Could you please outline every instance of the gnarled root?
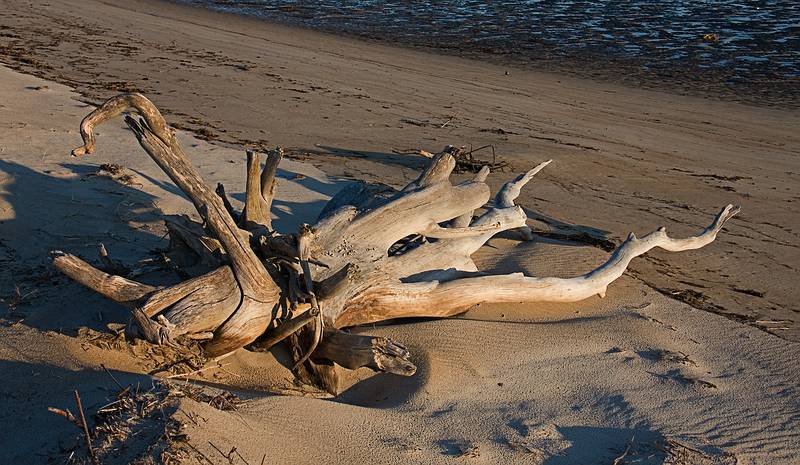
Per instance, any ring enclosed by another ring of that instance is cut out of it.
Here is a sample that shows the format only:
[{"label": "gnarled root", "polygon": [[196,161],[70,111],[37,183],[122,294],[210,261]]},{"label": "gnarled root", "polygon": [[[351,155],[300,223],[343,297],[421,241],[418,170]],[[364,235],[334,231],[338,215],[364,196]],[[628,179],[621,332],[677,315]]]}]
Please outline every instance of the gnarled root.
[{"label": "gnarled root", "polygon": [[[352,369],[361,367],[408,376],[415,372],[408,350],[389,339],[345,333],[340,328],[405,317],[447,317],[483,302],[569,302],[604,294],[608,285],[621,276],[632,259],[657,247],[673,252],[701,248],[714,240],[726,221],[739,211],[729,204],[704,231],[691,238],[673,239],[662,228],[639,239],[633,234],[597,269],[575,278],[533,277],[517,273],[490,277],[479,273],[471,255],[499,232],[516,230],[529,239],[532,234],[523,209],[513,204],[523,187],[551,161],[544,162],[504,185],[491,203],[486,166],[472,180],[453,185],[449,179],[456,163],[450,147],[432,157],[429,166],[412,182],[399,191],[385,185],[354,183],[332,198],[314,225],[304,225],[294,234],[282,235],[272,229],[270,210],[275,193],[277,168],[284,154],[280,148],[269,152],[263,169],[259,153],[247,152],[245,209],[239,214],[233,209],[221,184],[213,192],[192,166],[156,106],[136,92],[112,98],[85,118],[80,127],[84,143],[73,155],[91,154],[95,148],[94,127],[128,109],[138,112],[142,119],[124,118],[143,148],[195,205],[203,224],[179,216],[168,220],[171,244],[191,251],[210,272],[167,288],[158,288],[106,273],[71,255],[60,252],[54,254],[54,265],[76,281],[132,309],[141,336],[153,342],[174,344],[180,336],[209,340],[204,347],[210,356],[219,356],[254,342],[262,351],[282,342],[289,344],[298,377],[338,393],[337,366]],[[111,271],[125,268],[107,259]]]}]

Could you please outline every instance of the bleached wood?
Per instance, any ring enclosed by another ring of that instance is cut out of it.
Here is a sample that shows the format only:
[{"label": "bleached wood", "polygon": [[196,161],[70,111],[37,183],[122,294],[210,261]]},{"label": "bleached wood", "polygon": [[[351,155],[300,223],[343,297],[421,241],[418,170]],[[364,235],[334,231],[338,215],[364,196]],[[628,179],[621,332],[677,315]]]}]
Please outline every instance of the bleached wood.
[{"label": "bleached wood", "polygon": [[[335,326],[342,327],[366,324],[387,319],[410,317],[443,317],[455,315],[479,303],[490,302],[574,302],[596,295],[604,296],[608,285],[623,274],[632,259],[656,247],[673,252],[697,249],[712,242],[726,221],[738,213],[739,207],[728,205],[716,217],[712,224],[698,235],[683,239],[668,238],[664,227],[639,239],[632,233],[604,264],[587,274],[573,278],[531,277],[518,273],[508,275],[471,277],[442,282],[434,281],[407,284],[401,283],[377,287],[349,303],[353,310],[347,309],[336,319]],[[366,312],[368,307],[373,311]]]},{"label": "bleached wood", "polygon": [[260,227],[271,229],[271,225],[269,208],[266,203],[262,195],[261,180],[261,165],[260,154],[251,150],[247,150],[246,155],[247,159],[245,206],[240,219],[240,227],[250,230],[254,230]]},{"label": "bleached wood", "polygon": [[533,277],[519,273],[495,276],[480,273],[470,256],[500,231],[519,231],[525,239],[533,236],[524,209],[513,204],[523,187],[551,161],[540,164],[502,186],[490,205],[486,166],[470,181],[454,185],[450,180],[459,150],[449,146],[432,158],[426,170],[400,191],[385,185],[354,183],[332,198],[314,225],[303,225],[294,235],[273,231],[269,211],[275,192],[278,164],[284,155],[280,148],[269,152],[262,170],[258,154],[248,152],[245,208],[240,219],[229,203],[221,184],[214,194],[191,164],[156,107],[139,93],[116,96],[82,120],[81,132],[85,144],[72,152],[78,156],[95,150],[93,127],[132,107],[143,119],[125,118],[142,146],[194,204],[204,224],[184,218],[167,223],[173,245],[185,244],[216,270],[162,290],[103,272],[73,256],[59,252],[54,259],[56,266],[77,281],[131,308],[143,337],[157,343],[174,344],[178,336],[206,340],[205,350],[214,357],[258,341],[264,348],[288,339],[296,375],[331,392],[338,392],[337,365],[351,369],[366,366],[382,371],[408,375],[415,371],[405,347],[386,339],[345,333],[337,329],[405,317],[447,317],[483,302],[569,302],[605,294],[607,286],[622,275],[632,259],[658,246],[671,252],[701,248],[714,240],[726,221],[738,212],[738,207],[727,205],[710,226],[695,237],[671,239],[662,228],[639,239],[633,233],[601,267],[575,278]]},{"label": "bleached wood", "polygon": [[547,160],[527,172],[520,175],[514,180],[505,184],[498,193],[495,199],[495,203],[498,208],[508,208],[514,205],[514,201],[519,195],[522,187],[526,185],[532,178],[536,174],[550,164],[553,160]]},{"label": "bleached wood", "polygon": [[200,174],[191,164],[157,108],[146,97],[133,93],[112,98],[85,118],[80,127],[85,144],[72,152],[76,155],[92,153],[94,147],[93,128],[129,107],[136,109],[144,118],[138,121],[126,116],[126,122],[148,154],[190,199],[216,239],[221,242],[228,256],[241,292],[241,299],[237,310],[215,332],[215,336],[205,347],[211,356],[221,355],[248,344],[264,332],[272,320],[272,310],[278,299],[280,290],[250,247],[248,237],[240,231],[225,208],[221,199],[204,183]]},{"label": "bleached wood", "polygon": [[[474,212],[474,211],[467,212],[456,218],[452,220],[448,226],[452,228],[463,228],[468,227],[473,219]],[[475,182],[485,182],[487,178],[490,173],[490,168],[487,166],[483,166],[476,175],[474,179]]]},{"label": "bleached wood", "polygon": [[260,176],[260,190],[266,213],[266,224],[267,229],[272,230],[271,218],[269,214],[276,191],[277,185],[277,175],[278,167],[284,156],[284,149],[280,146],[268,152],[264,167]]}]

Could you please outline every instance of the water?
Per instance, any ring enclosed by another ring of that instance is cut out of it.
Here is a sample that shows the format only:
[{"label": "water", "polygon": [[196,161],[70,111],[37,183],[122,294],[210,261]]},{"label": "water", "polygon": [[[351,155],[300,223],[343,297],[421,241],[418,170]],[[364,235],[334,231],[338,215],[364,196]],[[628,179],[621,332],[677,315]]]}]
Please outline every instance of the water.
[{"label": "water", "polygon": [[[644,0],[614,1],[499,1],[481,0],[444,1],[366,1],[178,0],[184,3],[230,12],[256,16],[270,21],[438,50],[540,69],[561,71],[652,87],[672,86],[695,92],[731,97],[761,103],[794,106],[800,99],[800,0],[735,1],[731,0],[708,1]],[[706,34],[715,35],[704,40]]]}]

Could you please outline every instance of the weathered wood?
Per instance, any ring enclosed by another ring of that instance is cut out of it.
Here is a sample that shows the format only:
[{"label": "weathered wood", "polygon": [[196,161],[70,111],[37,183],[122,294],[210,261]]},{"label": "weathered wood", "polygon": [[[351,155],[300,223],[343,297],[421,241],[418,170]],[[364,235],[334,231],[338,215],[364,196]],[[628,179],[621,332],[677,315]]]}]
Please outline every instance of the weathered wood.
[{"label": "weathered wood", "polygon": [[215,239],[207,236],[202,224],[193,221],[185,215],[174,215],[169,217],[165,218],[165,223],[170,239],[170,248],[174,250],[179,250],[184,247],[191,251],[197,258],[200,264],[213,268],[219,267],[226,259],[224,250],[221,243]]},{"label": "weathered wood", "polygon": [[119,262],[111,258],[108,252],[103,243],[98,244],[98,251],[100,258],[103,263],[103,271],[115,275],[126,275],[130,273],[130,269]]},{"label": "weathered wood", "polygon": [[[574,278],[532,277],[517,273],[495,276],[480,273],[470,256],[500,231],[518,231],[524,239],[532,237],[524,209],[513,204],[524,186],[551,161],[544,162],[504,185],[489,205],[490,192],[486,180],[490,169],[484,165],[473,180],[453,185],[449,177],[465,151],[449,146],[432,158],[427,169],[400,191],[384,185],[353,183],[331,199],[313,226],[303,225],[296,234],[283,235],[271,229],[270,208],[275,195],[277,171],[284,152],[279,148],[269,152],[262,170],[259,155],[248,150],[245,210],[240,217],[230,204],[221,183],[213,193],[192,165],[154,104],[137,93],[115,97],[83,119],[80,130],[85,144],[72,152],[75,156],[91,153],[96,146],[92,128],[131,107],[143,117],[125,119],[142,146],[192,202],[205,223],[201,224],[184,217],[167,221],[172,245],[187,247],[215,270],[163,290],[104,272],[71,255],[56,252],[53,263],[72,279],[131,308],[141,336],[155,343],[174,344],[177,336],[209,341],[204,346],[209,356],[219,356],[258,340],[254,347],[268,348],[284,340],[289,345],[297,377],[334,393],[339,392],[338,366],[350,369],[364,367],[408,376],[416,371],[406,348],[388,339],[341,332],[340,328],[405,317],[447,317],[483,302],[569,302],[604,294],[608,285],[621,276],[632,259],[656,247],[671,251],[693,250],[711,243],[728,220],[738,212],[738,207],[727,205],[710,226],[695,237],[671,239],[662,228],[640,239],[632,234],[598,269]],[[110,269],[123,272],[122,268],[101,251],[102,260]]]},{"label": "weathered wood", "polygon": [[257,345],[260,350],[268,350],[277,344],[281,342],[308,324],[314,322],[319,316],[319,309],[309,309],[309,311],[304,312],[285,322],[279,325],[274,329],[270,331],[266,337],[257,341]]},{"label": "weathered wood", "polygon": [[260,180],[260,190],[263,200],[266,213],[266,221],[265,225],[267,229],[272,230],[272,226],[270,213],[275,194],[277,187],[277,175],[278,167],[284,156],[284,151],[282,147],[278,147],[267,152],[267,156],[264,167],[261,173]]},{"label": "weathered wood", "polygon": [[[467,212],[456,218],[451,221],[448,226],[452,228],[464,228],[469,226],[473,219],[474,212],[474,211]],[[488,166],[484,166],[476,175],[474,179],[476,183],[477,182],[485,182],[490,172],[490,168]]]},{"label": "weathered wood", "polygon": [[435,155],[425,170],[419,175],[417,179],[403,188],[403,192],[407,192],[412,190],[442,182],[449,182],[449,177],[456,165],[455,159],[451,153],[451,147],[447,146],[445,150]]},{"label": "weathered wood", "polygon": [[487,302],[576,302],[595,295],[604,296],[608,285],[622,275],[632,259],[656,247],[673,252],[697,249],[712,242],[725,223],[739,211],[738,207],[729,204],[716,217],[712,224],[698,235],[683,239],[668,238],[664,227],[641,238],[637,238],[633,233],[609,258],[607,262],[591,272],[574,278],[530,277],[517,273],[507,275],[471,277],[444,282],[432,281],[428,282],[377,286],[348,303],[348,307],[336,318],[335,327],[355,326],[390,319],[408,317],[446,317],[460,313],[477,304]]},{"label": "weathered wood", "polygon": [[236,212],[236,211],[231,204],[224,187],[223,183],[218,183],[215,192],[221,199],[225,208],[231,216],[231,217],[236,224],[239,224],[241,217],[240,213]]},{"label": "weathered wood", "polygon": [[334,363],[326,360],[312,360],[303,348],[309,347],[311,341],[316,339],[314,331],[307,325],[291,335],[288,342],[294,364],[291,369],[297,379],[304,383],[315,386],[328,392],[333,395],[337,395],[340,390],[340,378]]},{"label": "weathered wood", "polygon": [[74,155],[91,153],[94,148],[93,128],[129,107],[135,108],[144,118],[138,121],[129,116],[124,119],[147,153],[190,199],[212,233],[222,244],[228,256],[241,292],[241,300],[236,312],[215,331],[215,336],[205,347],[211,356],[221,355],[250,343],[266,330],[272,320],[272,310],[278,299],[280,290],[250,247],[248,237],[240,231],[226,210],[222,201],[203,181],[199,173],[191,164],[157,108],[147,99],[139,94],[125,94],[108,101],[85,118],[80,127],[85,145],[73,151]]},{"label": "weathered wood", "polygon": [[76,256],[59,251],[55,251],[51,253],[53,260],[53,264],[64,274],[88,288],[110,299],[128,306],[135,306],[139,300],[157,290],[157,288],[118,276],[106,273],[90,265]]},{"label": "weathered wood", "polygon": [[309,313],[314,317],[313,326],[313,338],[310,345],[303,356],[296,361],[295,368],[305,362],[315,350],[323,334],[324,325],[319,306],[314,290],[313,283],[309,261],[310,255],[310,244],[313,239],[314,233],[310,226],[304,224],[300,226],[297,236],[297,249],[306,289],[311,305],[311,309]]},{"label": "weathered wood", "polygon": [[364,211],[377,208],[377,207],[386,203],[393,197],[398,194],[398,190],[392,187],[382,183],[359,181],[355,181],[348,184],[328,201],[320,213],[317,222],[327,217],[342,207],[351,206],[357,210]]},{"label": "weathered wood", "polygon": [[271,229],[271,224],[269,208],[262,194],[261,181],[261,167],[260,154],[248,149],[246,153],[247,159],[246,184],[245,205],[239,224],[242,228],[250,230],[256,230],[260,228]]},{"label": "weathered wood", "polygon": [[224,266],[209,273],[182,282],[175,285],[157,290],[148,295],[141,306],[141,310],[145,313],[147,317],[153,317],[170,307],[179,301],[204,289],[218,289],[224,292],[225,288],[236,287],[236,282],[230,267]]},{"label": "weathered wood", "polygon": [[323,337],[317,350],[312,357],[316,360],[326,360],[331,361],[345,368],[352,369],[367,367],[377,371],[396,374],[403,376],[412,376],[416,371],[416,367],[410,360],[410,352],[403,346],[388,338],[353,334],[335,329],[326,329]]},{"label": "weathered wood", "polygon": [[547,160],[527,172],[520,175],[512,181],[505,184],[500,190],[496,196],[495,201],[495,206],[498,208],[508,208],[514,206],[514,201],[519,195],[522,187],[524,187],[532,178],[536,174],[550,164],[553,160]]},{"label": "weathered wood", "polygon": [[175,327],[172,333],[176,337],[186,334],[203,333],[215,330],[223,324],[236,310],[240,301],[240,292],[233,273],[230,267],[224,266],[206,274],[180,283],[174,286],[154,292],[141,307],[149,318],[156,314],[159,307],[167,309],[163,314]]}]

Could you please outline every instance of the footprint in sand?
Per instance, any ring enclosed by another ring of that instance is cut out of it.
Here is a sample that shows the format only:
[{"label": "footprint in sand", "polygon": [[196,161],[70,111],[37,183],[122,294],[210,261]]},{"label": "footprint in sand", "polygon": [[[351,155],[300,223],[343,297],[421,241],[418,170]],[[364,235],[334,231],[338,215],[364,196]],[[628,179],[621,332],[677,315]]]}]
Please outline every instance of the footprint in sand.
[{"label": "footprint in sand", "polygon": [[480,448],[476,445],[467,440],[457,439],[441,439],[434,442],[441,450],[443,455],[454,457],[476,458],[480,456]]},{"label": "footprint in sand", "polygon": [[540,464],[550,457],[564,455],[565,451],[571,447],[572,443],[562,436],[555,424],[538,424],[528,425],[527,420],[516,419],[511,421],[507,424],[514,432],[500,439],[503,444],[514,451],[529,454],[533,464]]},{"label": "footprint in sand", "polygon": [[663,373],[659,373],[652,370],[646,370],[646,372],[662,380],[676,383],[687,386],[694,386],[709,389],[718,389],[717,385],[689,372],[701,370],[698,363],[691,359],[689,355],[681,351],[673,351],[666,349],[652,348],[636,351],[626,350],[619,347],[612,347],[605,354],[615,354],[622,357],[625,362],[633,362],[637,360],[641,360],[647,362],[651,365],[683,365],[685,369],[677,368],[671,368]]}]

